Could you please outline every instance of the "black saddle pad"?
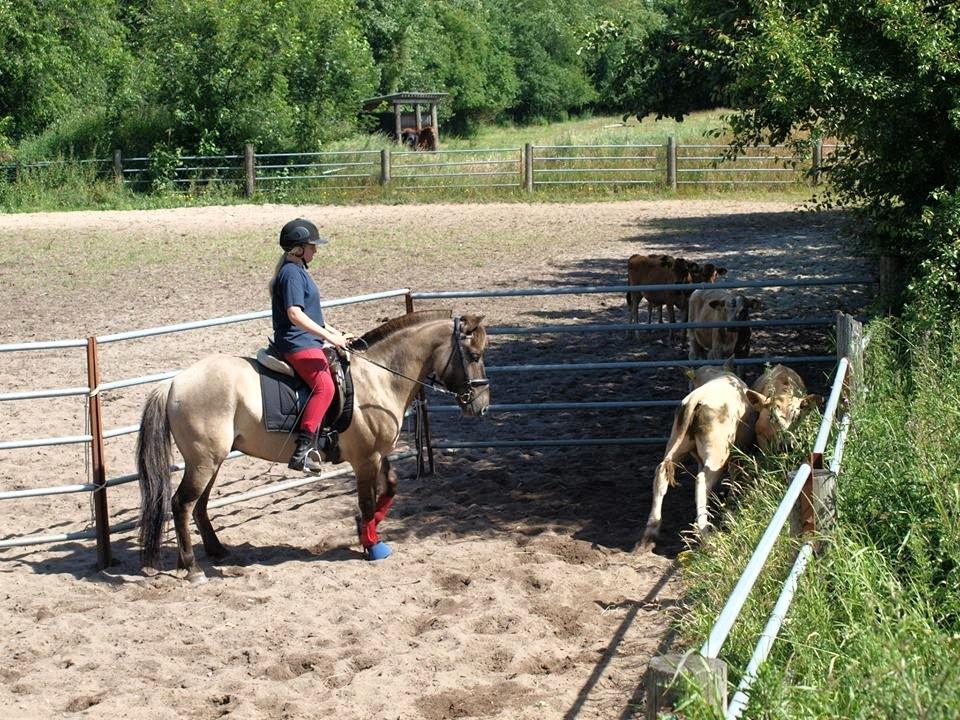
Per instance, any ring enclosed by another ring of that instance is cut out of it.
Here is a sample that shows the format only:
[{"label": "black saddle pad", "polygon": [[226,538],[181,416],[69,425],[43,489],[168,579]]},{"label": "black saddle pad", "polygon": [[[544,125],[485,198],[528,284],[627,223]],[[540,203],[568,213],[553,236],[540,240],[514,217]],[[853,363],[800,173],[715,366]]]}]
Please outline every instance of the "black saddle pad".
[{"label": "black saddle pad", "polygon": [[290,433],[298,429],[303,409],[310,395],[310,388],[298,377],[293,377],[275,372],[254,362],[254,367],[259,372],[263,409],[263,416],[266,431]]},{"label": "black saddle pad", "polygon": [[[300,378],[278,373],[255,362],[251,363],[259,374],[260,378],[264,422],[266,431],[290,433],[299,428],[301,414],[310,395],[310,389]],[[334,358],[335,396],[322,423],[324,428],[331,428],[343,433],[351,424],[353,409],[353,383],[349,368],[349,363]]]}]

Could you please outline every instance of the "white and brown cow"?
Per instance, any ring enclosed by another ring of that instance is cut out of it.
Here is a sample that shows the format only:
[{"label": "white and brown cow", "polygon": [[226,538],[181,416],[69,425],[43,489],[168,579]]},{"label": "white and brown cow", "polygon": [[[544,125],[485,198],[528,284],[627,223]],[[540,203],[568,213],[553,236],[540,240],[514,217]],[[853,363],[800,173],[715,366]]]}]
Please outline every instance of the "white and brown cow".
[{"label": "white and brown cow", "polygon": [[[743,321],[749,320],[750,313],[758,311],[761,307],[760,300],[722,289],[707,288],[694,291],[689,300],[689,321],[704,323]],[[749,355],[750,343],[750,327],[740,327],[736,328],[688,328],[689,360],[712,359],[725,359],[731,357],[744,358]]]},{"label": "white and brown cow", "polygon": [[740,378],[728,372],[724,372],[691,392],[682,400],[674,418],[671,434],[661,463],[657,466],[654,479],[652,508],[643,536],[643,546],[650,547],[658,535],[661,523],[662,503],[668,487],[676,484],[675,471],[677,463],[690,453],[699,464],[696,479],[696,526],[701,535],[708,527],[707,498],[727,467],[733,447],[749,452],[754,442],[756,411],[750,399],[750,390]]},{"label": "white and brown cow", "polygon": [[756,394],[755,399],[758,409],[756,425],[757,444],[763,452],[778,451],[786,448],[790,439],[790,429],[806,410],[823,402],[822,396],[814,394],[807,394],[805,385],[801,377],[793,370],[778,363],[764,372],[754,383],[752,389]]}]

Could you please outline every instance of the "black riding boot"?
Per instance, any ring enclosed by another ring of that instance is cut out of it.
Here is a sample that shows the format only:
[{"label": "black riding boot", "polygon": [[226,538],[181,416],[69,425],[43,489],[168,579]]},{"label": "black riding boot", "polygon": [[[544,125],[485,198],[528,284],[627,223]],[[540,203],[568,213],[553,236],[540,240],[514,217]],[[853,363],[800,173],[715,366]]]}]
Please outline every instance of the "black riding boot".
[{"label": "black riding boot", "polygon": [[288,465],[289,469],[315,473],[320,472],[322,467],[321,463],[323,459],[316,447],[315,443],[316,437],[315,433],[304,430],[300,430],[297,436],[296,445]]}]

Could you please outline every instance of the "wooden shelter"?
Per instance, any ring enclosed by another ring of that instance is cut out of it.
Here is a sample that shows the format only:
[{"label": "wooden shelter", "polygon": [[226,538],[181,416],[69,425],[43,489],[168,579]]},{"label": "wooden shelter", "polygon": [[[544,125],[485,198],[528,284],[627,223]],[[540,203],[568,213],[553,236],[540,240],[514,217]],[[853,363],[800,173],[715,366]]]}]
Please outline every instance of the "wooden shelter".
[{"label": "wooden shelter", "polygon": [[[406,128],[414,128],[418,134],[424,127],[431,127],[439,143],[439,128],[437,116],[437,106],[444,98],[448,97],[448,93],[408,92],[397,92],[391,94],[369,98],[363,101],[363,110],[369,112],[375,112],[385,104],[390,105],[393,118],[393,129],[396,140],[400,143],[402,131]],[[425,118],[422,111],[424,107],[428,108],[429,116]],[[404,106],[412,107],[412,110],[403,110]]]}]

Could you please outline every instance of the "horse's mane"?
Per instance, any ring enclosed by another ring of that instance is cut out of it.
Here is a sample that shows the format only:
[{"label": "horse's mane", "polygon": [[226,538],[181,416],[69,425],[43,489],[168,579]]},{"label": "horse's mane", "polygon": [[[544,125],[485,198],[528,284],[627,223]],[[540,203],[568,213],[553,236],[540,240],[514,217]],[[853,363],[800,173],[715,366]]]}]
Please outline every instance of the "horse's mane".
[{"label": "horse's mane", "polygon": [[410,313],[394,318],[366,333],[360,338],[361,344],[370,347],[401,329],[427,322],[442,319],[450,319],[452,315],[449,309],[436,309],[432,310],[426,310]]}]

